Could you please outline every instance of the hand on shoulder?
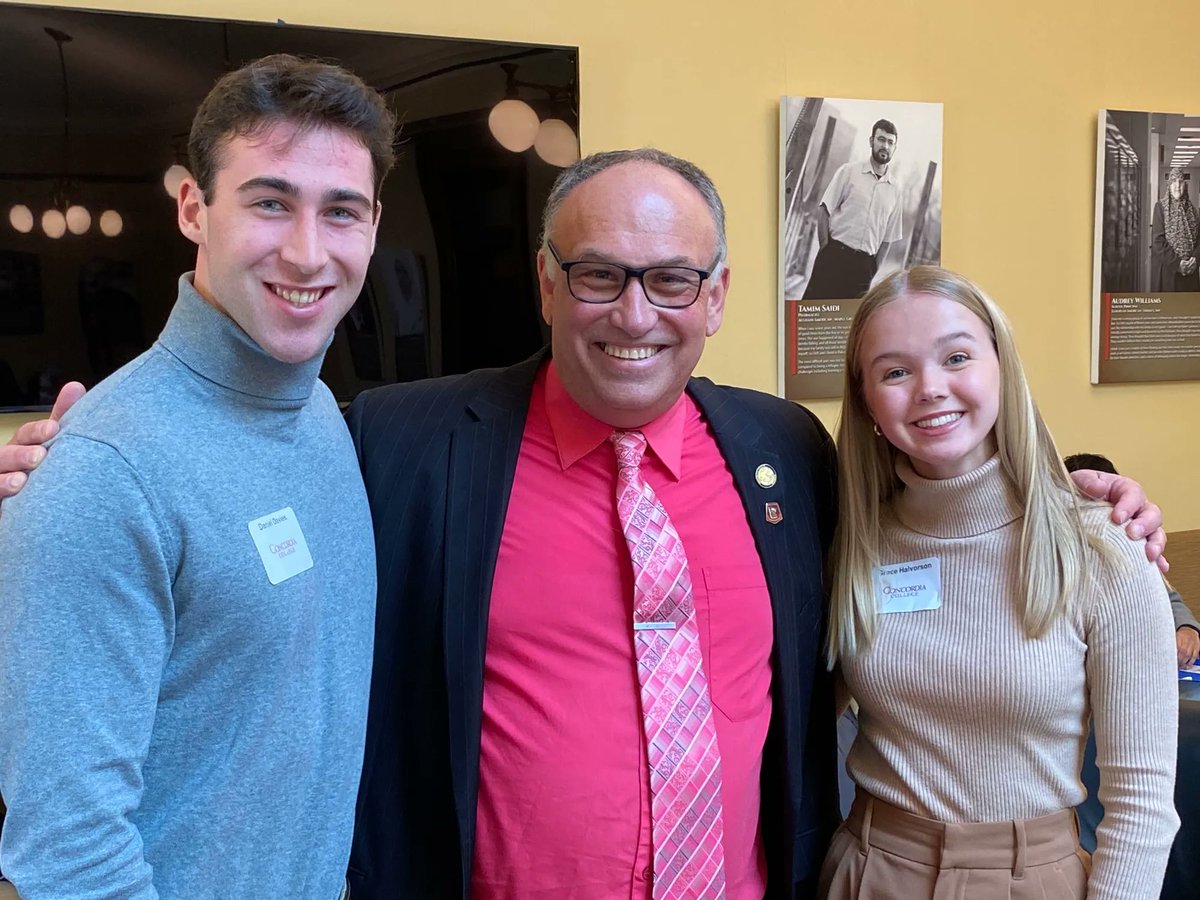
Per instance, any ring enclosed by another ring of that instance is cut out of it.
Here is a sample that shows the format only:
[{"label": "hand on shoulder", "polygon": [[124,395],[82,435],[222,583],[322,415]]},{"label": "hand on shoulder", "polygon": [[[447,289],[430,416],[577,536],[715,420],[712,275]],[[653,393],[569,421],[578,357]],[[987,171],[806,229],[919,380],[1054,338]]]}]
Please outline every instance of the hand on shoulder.
[{"label": "hand on shoulder", "polygon": [[43,445],[58,434],[60,418],[85,394],[85,387],[78,382],[70,382],[62,388],[48,418],[37,420],[23,424],[14,434],[7,444],[0,446],[0,499],[13,496],[23,488],[27,480],[27,473],[32,471],[43,461],[47,452]]}]

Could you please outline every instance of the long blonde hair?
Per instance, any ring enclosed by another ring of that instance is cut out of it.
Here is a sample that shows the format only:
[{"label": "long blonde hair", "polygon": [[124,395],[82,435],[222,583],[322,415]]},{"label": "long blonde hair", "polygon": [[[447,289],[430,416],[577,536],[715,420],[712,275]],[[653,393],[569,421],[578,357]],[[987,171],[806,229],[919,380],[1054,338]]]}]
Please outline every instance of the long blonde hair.
[{"label": "long blonde hair", "polygon": [[[1023,625],[1030,638],[1044,636],[1057,618],[1065,614],[1086,577],[1090,542],[1084,532],[1074,487],[1032,397],[1006,316],[982,290],[959,274],[937,267],[920,266],[893,274],[868,292],[851,324],[846,352],[843,406],[838,432],[839,521],[834,542],[832,607],[827,658],[831,667],[840,655],[867,651],[875,637],[877,608],[870,570],[879,563],[881,540],[880,511],[902,486],[894,470],[898,452],[884,437],[876,436],[865,398],[859,352],[868,322],[881,307],[906,295],[929,294],[962,304],[986,325],[999,360],[1000,394],[995,432],[1001,472],[1010,481],[1024,510],[1019,566],[1024,589]],[[1064,504],[1063,491],[1073,500]]]}]

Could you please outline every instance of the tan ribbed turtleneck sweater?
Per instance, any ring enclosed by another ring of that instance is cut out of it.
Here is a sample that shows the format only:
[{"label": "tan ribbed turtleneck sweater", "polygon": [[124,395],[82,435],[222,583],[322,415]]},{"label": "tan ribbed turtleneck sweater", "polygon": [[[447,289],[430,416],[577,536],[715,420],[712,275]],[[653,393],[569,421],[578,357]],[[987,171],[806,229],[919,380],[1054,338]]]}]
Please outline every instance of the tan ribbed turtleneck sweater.
[{"label": "tan ribbed turtleneck sweater", "polygon": [[842,661],[843,677],[860,706],[860,731],[847,763],[854,781],[874,795],[915,814],[955,823],[1031,818],[1076,805],[1086,796],[1078,776],[1091,713],[1095,722],[1105,817],[1099,825],[1088,900],[1157,898],[1178,820],[1173,805],[1178,705],[1172,618],[1162,579],[1143,554],[1143,547],[1108,522],[1109,507],[1084,507],[1084,524],[1112,549],[1113,563],[1096,562],[1097,575],[1083,600],[1041,640],[1028,640],[1021,623],[1018,563],[1022,511],[995,457],[974,472],[948,480],[921,479],[903,459],[897,471],[905,486],[885,514],[881,563],[893,564],[936,556],[940,559],[942,606],[936,610],[881,615],[877,641],[868,653]]}]

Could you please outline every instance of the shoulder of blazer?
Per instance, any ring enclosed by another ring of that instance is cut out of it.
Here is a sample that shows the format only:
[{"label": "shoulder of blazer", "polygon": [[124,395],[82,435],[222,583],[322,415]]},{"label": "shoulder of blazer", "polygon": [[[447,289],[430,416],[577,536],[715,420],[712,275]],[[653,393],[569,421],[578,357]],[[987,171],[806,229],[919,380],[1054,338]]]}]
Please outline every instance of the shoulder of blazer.
[{"label": "shoulder of blazer", "polygon": [[544,349],[525,361],[509,367],[474,370],[467,373],[371,389],[360,394],[347,411],[346,418],[361,460],[381,441],[393,449],[399,443],[428,443],[450,432],[466,419],[483,420],[502,412],[509,413],[527,408],[532,385],[548,351]]},{"label": "shoulder of blazer", "polygon": [[810,410],[796,403],[752,389],[716,384],[707,378],[695,377],[689,380],[688,391],[698,403],[715,432],[735,427],[741,431],[741,439],[760,444],[765,443],[782,452],[810,449],[822,452],[832,452],[833,441],[821,422]]}]

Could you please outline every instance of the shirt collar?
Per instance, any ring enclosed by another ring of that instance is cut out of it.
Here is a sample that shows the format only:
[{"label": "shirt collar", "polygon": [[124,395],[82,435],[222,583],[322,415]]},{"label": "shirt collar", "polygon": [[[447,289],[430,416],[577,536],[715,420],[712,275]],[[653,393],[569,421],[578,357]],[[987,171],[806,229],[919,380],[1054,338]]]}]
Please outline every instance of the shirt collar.
[{"label": "shirt collar", "polygon": [[[864,161],[861,171],[864,174],[870,174],[874,177],[874,171],[871,164],[870,159]],[[882,176],[876,176],[880,182],[884,182],[891,183],[890,174],[891,176],[890,162]]]},{"label": "shirt collar", "polygon": [[[607,441],[615,429],[587,413],[569,394],[563,385],[552,359],[544,370],[544,400],[547,414],[556,445],[560,464],[564,471]],[[662,415],[636,430],[645,434],[649,448],[666,467],[675,481],[680,480],[683,441],[686,415],[686,397],[682,393],[677,401]]]}]

